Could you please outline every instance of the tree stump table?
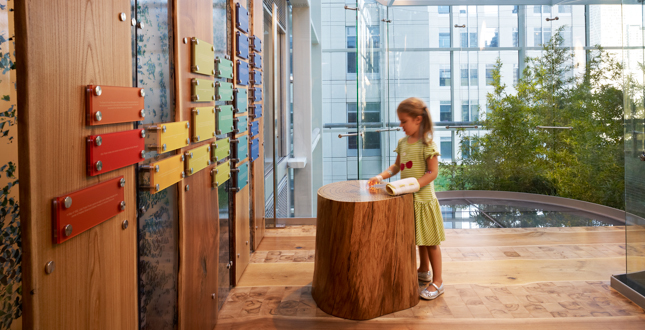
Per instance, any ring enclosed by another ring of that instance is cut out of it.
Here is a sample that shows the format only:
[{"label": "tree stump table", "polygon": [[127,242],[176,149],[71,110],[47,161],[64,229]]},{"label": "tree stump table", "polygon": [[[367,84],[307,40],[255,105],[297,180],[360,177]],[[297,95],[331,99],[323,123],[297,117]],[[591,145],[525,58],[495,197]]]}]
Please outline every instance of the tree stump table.
[{"label": "tree stump table", "polygon": [[419,301],[416,265],[414,214],[413,203],[413,195],[389,196],[383,189],[367,188],[367,180],[338,182],[326,185],[318,189],[315,262],[312,295],[319,308],[328,314],[348,319],[359,320],[369,319],[415,306]]}]

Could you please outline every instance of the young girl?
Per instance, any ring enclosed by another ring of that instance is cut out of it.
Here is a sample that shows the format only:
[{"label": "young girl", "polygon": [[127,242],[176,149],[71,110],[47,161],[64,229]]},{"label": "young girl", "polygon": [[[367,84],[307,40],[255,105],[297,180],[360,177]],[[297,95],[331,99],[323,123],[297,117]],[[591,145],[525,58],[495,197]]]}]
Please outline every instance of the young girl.
[{"label": "young girl", "polygon": [[420,297],[427,300],[435,299],[444,292],[442,276],[442,265],[440,243],[445,240],[445,236],[442,217],[439,203],[435,194],[433,181],[437,178],[438,170],[437,147],[432,139],[433,131],[433,125],[428,108],[424,102],[417,98],[409,98],[398,104],[397,115],[406,136],[398,141],[398,145],[394,151],[398,154],[396,163],[380,174],[370,179],[370,183],[379,182],[395,175],[401,170],[401,179],[413,177],[417,179],[421,188],[414,196],[416,243],[419,247],[419,252],[421,264],[418,270],[418,279],[433,282],[420,293]]}]

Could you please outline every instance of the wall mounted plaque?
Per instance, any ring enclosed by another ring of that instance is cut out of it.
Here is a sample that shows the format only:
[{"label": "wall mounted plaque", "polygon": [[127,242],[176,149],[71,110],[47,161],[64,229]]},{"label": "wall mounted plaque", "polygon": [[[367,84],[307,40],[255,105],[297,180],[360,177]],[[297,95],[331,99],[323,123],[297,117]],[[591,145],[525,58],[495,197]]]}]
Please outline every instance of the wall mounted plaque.
[{"label": "wall mounted plaque", "polygon": [[192,79],[192,87],[191,89],[192,93],[191,97],[193,102],[211,102],[215,100],[214,91],[215,86],[215,82],[211,80],[199,79]]},{"label": "wall mounted plaque", "polygon": [[255,104],[251,106],[252,115],[252,118],[257,119],[262,117],[262,104]]},{"label": "wall mounted plaque", "polygon": [[234,162],[239,162],[247,158],[248,156],[248,137],[249,136],[245,135],[240,137],[235,140],[232,140],[233,143],[235,143],[235,157]]},{"label": "wall mounted plaque", "polygon": [[184,161],[185,159],[183,154],[179,154],[151,164],[139,167],[149,175],[144,175],[144,178],[139,182],[142,182],[142,188],[150,189],[151,193],[154,194],[178,182],[185,177],[184,166]]},{"label": "wall mounted plaque", "polygon": [[[124,211],[126,206],[124,196],[125,186],[126,182],[123,176],[122,176],[67,194],[55,197],[52,202],[53,237],[54,243],[60,244],[109,219]],[[134,204],[127,207],[136,207]]]},{"label": "wall mounted plaque", "polygon": [[249,67],[247,63],[243,61],[237,60],[237,74],[236,81],[238,85],[248,86],[249,82]]},{"label": "wall mounted plaque", "polygon": [[258,52],[262,52],[262,43],[260,38],[256,36],[252,36],[250,39],[250,44],[253,51]]},{"label": "wall mounted plaque", "polygon": [[213,138],[216,134],[215,133],[215,107],[197,107],[192,109],[192,138],[194,142],[197,142]]},{"label": "wall mounted plaque", "polygon": [[155,149],[158,153],[163,153],[185,147],[190,144],[189,133],[190,125],[188,121],[181,122],[162,123],[148,126],[145,127],[146,131],[146,145],[148,148]]},{"label": "wall mounted plaque", "polygon": [[234,90],[234,102],[235,112],[238,113],[243,113],[248,111],[248,97],[247,90],[243,88],[238,88]]},{"label": "wall mounted plaque", "polygon": [[138,163],[144,160],[145,144],[145,130],[141,129],[136,129],[127,131],[89,136],[86,141],[87,169],[87,176],[93,176]]},{"label": "wall mounted plaque", "polygon": [[255,102],[261,102],[262,100],[262,88],[256,87],[254,88],[250,88],[251,97],[254,103]]},{"label": "wall mounted plaque", "polygon": [[145,93],[144,89],[133,87],[124,87],[89,85],[85,87],[86,103],[86,122],[89,126],[140,121],[145,117],[144,102]]},{"label": "wall mounted plaque", "polygon": [[262,85],[262,72],[257,70],[252,70],[251,73],[250,78],[250,82],[254,85]]},{"label": "wall mounted plaque", "polygon": [[215,77],[220,78],[233,79],[233,62],[227,59],[218,56],[215,60],[215,64],[216,70]]},{"label": "wall mounted plaque", "polygon": [[233,85],[234,84],[226,82],[219,81],[215,82],[215,91],[216,101],[233,101]]},{"label": "wall mounted plaque", "polygon": [[238,191],[239,191],[245,187],[248,183],[248,167],[249,163],[245,163],[236,168],[236,173],[235,178],[236,176],[235,185]]},{"label": "wall mounted plaque", "polygon": [[259,138],[257,138],[251,140],[251,145],[250,150],[251,148],[250,156],[251,162],[255,161],[258,157],[259,159]]},{"label": "wall mounted plaque", "polygon": [[211,165],[211,144],[207,144],[196,148],[186,151],[184,155],[185,157],[185,173],[189,176],[196,173],[210,165]]},{"label": "wall mounted plaque", "polygon": [[236,3],[236,26],[237,28],[245,33],[248,33],[249,29],[249,17],[247,9],[243,7],[238,3]]},{"label": "wall mounted plaque", "polygon": [[262,68],[262,57],[261,55],[257,53],[253,53],[252,55],[251,53],[251,65],[253,68],[260,69]]},{"label": "wall mounted plaque", "polygon": [[224,183],[230,179],[231,178],[230,163],[231,162],[226,162],[219,165],[211,171],[213,183],[213,187],[216,187]]},{"label": "wall mounted plaque", "polygon": [[260,122],[256,121],[251,122],[251,123],[249,131],[250,131],[250,135],[251,137],[255,137],[259,132],[259,123]]},{"label": "wall mounted plaque", "polygon": [[230,133],[234,130],[233,119],[234,114],[233,113],[233,105],[221,105],[215,107],[216,111],[216,134],[219,135]]},{"label": "wall mounted plaque", "polygon": [[196,38],[192,38],[192,59],[191,72],[211,76],[215,74],[214,55],[214,46],[202,40]]},{"label": "wall mounted plaque", "polygon": [[234,121],[236,129],[236,134],[242,133],[247,131],[248,127],[248,117],[246,116],[235,117]]},{"label": "wall mounted plaque", "polygon": [[249,57],[249,40],[247,36],[237,31],[236,34],[236,54],[239,58],[248,59]]},{"label": "wall mounted plaque", "polygon": [[229,138],[225,138],[225,139],[218,140],[212,143],[212,159],[214,162],[218,162],[224,160],[225,158],[230,156],[230,142]]}]

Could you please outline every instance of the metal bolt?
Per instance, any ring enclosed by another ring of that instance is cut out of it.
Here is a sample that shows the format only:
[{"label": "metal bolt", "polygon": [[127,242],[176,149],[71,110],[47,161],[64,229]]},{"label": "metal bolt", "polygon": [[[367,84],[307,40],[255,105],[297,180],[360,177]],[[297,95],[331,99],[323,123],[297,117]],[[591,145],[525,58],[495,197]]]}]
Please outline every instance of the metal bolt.
[{"label": "metal bolt", "polygon": [[185,178],[185,173],[183,170],[181,173],[181,178]]},{"label": "metal bolt", "polygon": [[186,140],[187,145],[188,144],[190,144],[190,140],[188,137]]},{"label": "metal bolt", "polygon": [[213,293],[212,295],[212,299],[215,299],[216,298],[216,294]]},{"label": "metal bolt", "polygon": [[144,89],[141,89],[140,91],[140,95],[141,97],[145,97],[145,93]]},{"label": "metal bolt", "polygon": [[240,258],[240,254],[237,254],[237,257]]},{"label": "metal bolt", "polygon": [[246,241],[246,245],[250,244],[249,243],[249,241]]},{"label": "metal bolt", "polygon": [[122,223],[122,228],[123,230],[127,229],[129,224],[128,221],[129,220],[124,220]]},{"label": "metal bolt", "polygon": [[167,147],[167,145],[165,144],[162,145],[162,150],[165,151],[166,151]]},{"label": "metal bolt", "polygon": [[162,132],[165,133],[167,129],[165,125],[163,125],[162,128]]},{"label": "metal bolt", "polygon": [[102,119],[102,115],[100,111],[97,111],[95,114],[95,120],[97,121],[101,121]]},{"label": "metal bolt", "polygon": [[199,66],[198,65],[194,65],[193,67],[194,71],[199,71]]},{"label": "metal bolt", "polygon": [[185,188],[186,191],[189,191],[189,185],[186,185]]},{"label": "metal bolt", "polygon": [[127,17],[125,12],[123,12],[119,14],[119,17],[120,21],[124,21],[128,18]]},{"label": "metal bolt", "polygon": [[73,228],[71,224],[67,224],[64,228],[64,233],[66,238],[67,237],[71,236],[73,232]]},{"label": "metal bolt", "polygon": [[145,150],[141,150],[140,155],[141,158],[145,158]]},{"label": "metal bolt", "polygon": [[72,198],[68,196],[64,200],[64,205],[66,209],[70,208],[72,204]]},{"label": "metal bolt", "polygon": [[159,184],[156,184],[155,186],[155,190],[158,191],[160,190],[160,188]]},{"label": "metal bolt", "polygon": [[145,206],[141,206],[139,210],[140,214],[144,214],[146,211],[146,210]]},{"label": "metal bolt", "polygon": [[199,80],[195,79],[193,79],[193,83],[195,86],[199,86]]},{"label": "metal bolt", "polygon": [[100,86],[96,86],[94,89],[94,93],[96,96],[100,96],[102,94],[102,90]]},{"label": "metal bolt", "polygon": [[190,126],[189,122],[186,122],[186,128],[190,128]]},{"label": "metal bolt", "polygon": [[123,201],[121,201],[120,206],[120,208],[122,211],[125,210],[126,203]]},{"label": "metal bolt", "polygon": [[144,29],[145,26],[143,22],[139,22],[138,21],[137,26],[139,29]]},{"label": "metal bolt", "polygon": [[200,98],[199,95],[193,95],[193,101],[199,101]]},{"label": "metal bolt", "polygon": [[51,274],[55,269],[55,265],[54,261],[50,261],[46,264],[45,269],[46,274]]},{"label": "metal bolt", "polygon": [[196,139],[197,142],[200,141],[200,136],[197,136]]},{"label": "metal bolt", "polygon": [[124,187],[126,182],[124,178],[121,178],[119,182],[119,186],[122,187]]},{"label": "metal bolt", "polygon": [[207,146],[207,151],[211,152],[209,151],[211,151],[211,147],[209,146]]},{"label": "metal bolt", "polygon": [[183,38],[183,43],[186,44],[188,43],[188,39],[187,38]]},{"label": "metal bolt", "polygon": [[146,110],[142,109],[140,111],[140,116],[143,118],[145,118],[145,111]]},{"label": "metal bolt", "polygon": [[196,114],[199,115],[200,115],[200,110],[198,109],[196,109]]},{"label": "metal bolt", "polygon": [[207,160],[207,165],[211,165],[211,161],[209,160]]},{"label": "metal bolt", "polygon": [[216,70],[213,69],[212,72],[213,76],[214,74],[215,76]]},{"label": "metal bolt", "polygon": [[131,20],[131,26],[135,26],[136,24],[136,20],[137,19],[133,18]]},{"label": "metal bolt", "polygon": [[195,38],[193,38],[193,42],[197,45],[199,45],[199,40]]},{"label": "metal bolt", "polygon": [[181,156],[181,161],[184,161],[185,159],[183,153]]},{"label": "metal bolt", "polygon": [[159,165],[155,165],[155,172],[159,172],[160,169]]},{"label": "metal bolt", "polygon": [[95,167],[97,171],[101,171],[102,169],[102,163],[101,161],[97,161],[95,165]]},{"label": "metal bolt", "polygon": [[194,172],[192,166],[190,169],[190,174],[193,174]]},{"label": "metal bolt", "polygon": [[95,139],[95,145],[97,146],[101,146],[102,142],[102,140],[101,136],[97,136]]},{"label": "metal bolt", "polygon": [[193,157],[193,152],[189,152],[191,153],[189,155],[192,160]]}]

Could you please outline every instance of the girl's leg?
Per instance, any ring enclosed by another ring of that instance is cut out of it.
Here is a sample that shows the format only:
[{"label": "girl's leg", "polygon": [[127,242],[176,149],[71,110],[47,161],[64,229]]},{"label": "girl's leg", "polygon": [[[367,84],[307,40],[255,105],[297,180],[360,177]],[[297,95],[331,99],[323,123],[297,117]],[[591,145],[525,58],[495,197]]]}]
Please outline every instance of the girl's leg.
[{"label": "girl's leg", "polygon": [[419,250],[420,260],[420,265],[418,269],[418,272],[426,272],[430,271],[430,266],[429,251],[428,246],[418,246]]},{"label": "girl's leg", "polygon": [[[428,251],[430,264],[432,268],[433,277],[433,281],[437,286],[441,286],[443,282],[442,277],[442,258],[441,253],[440,246],[428,246],[424,248]],[[427,290],[431,292],[436,290],[434,286],[430,285]]]}]

